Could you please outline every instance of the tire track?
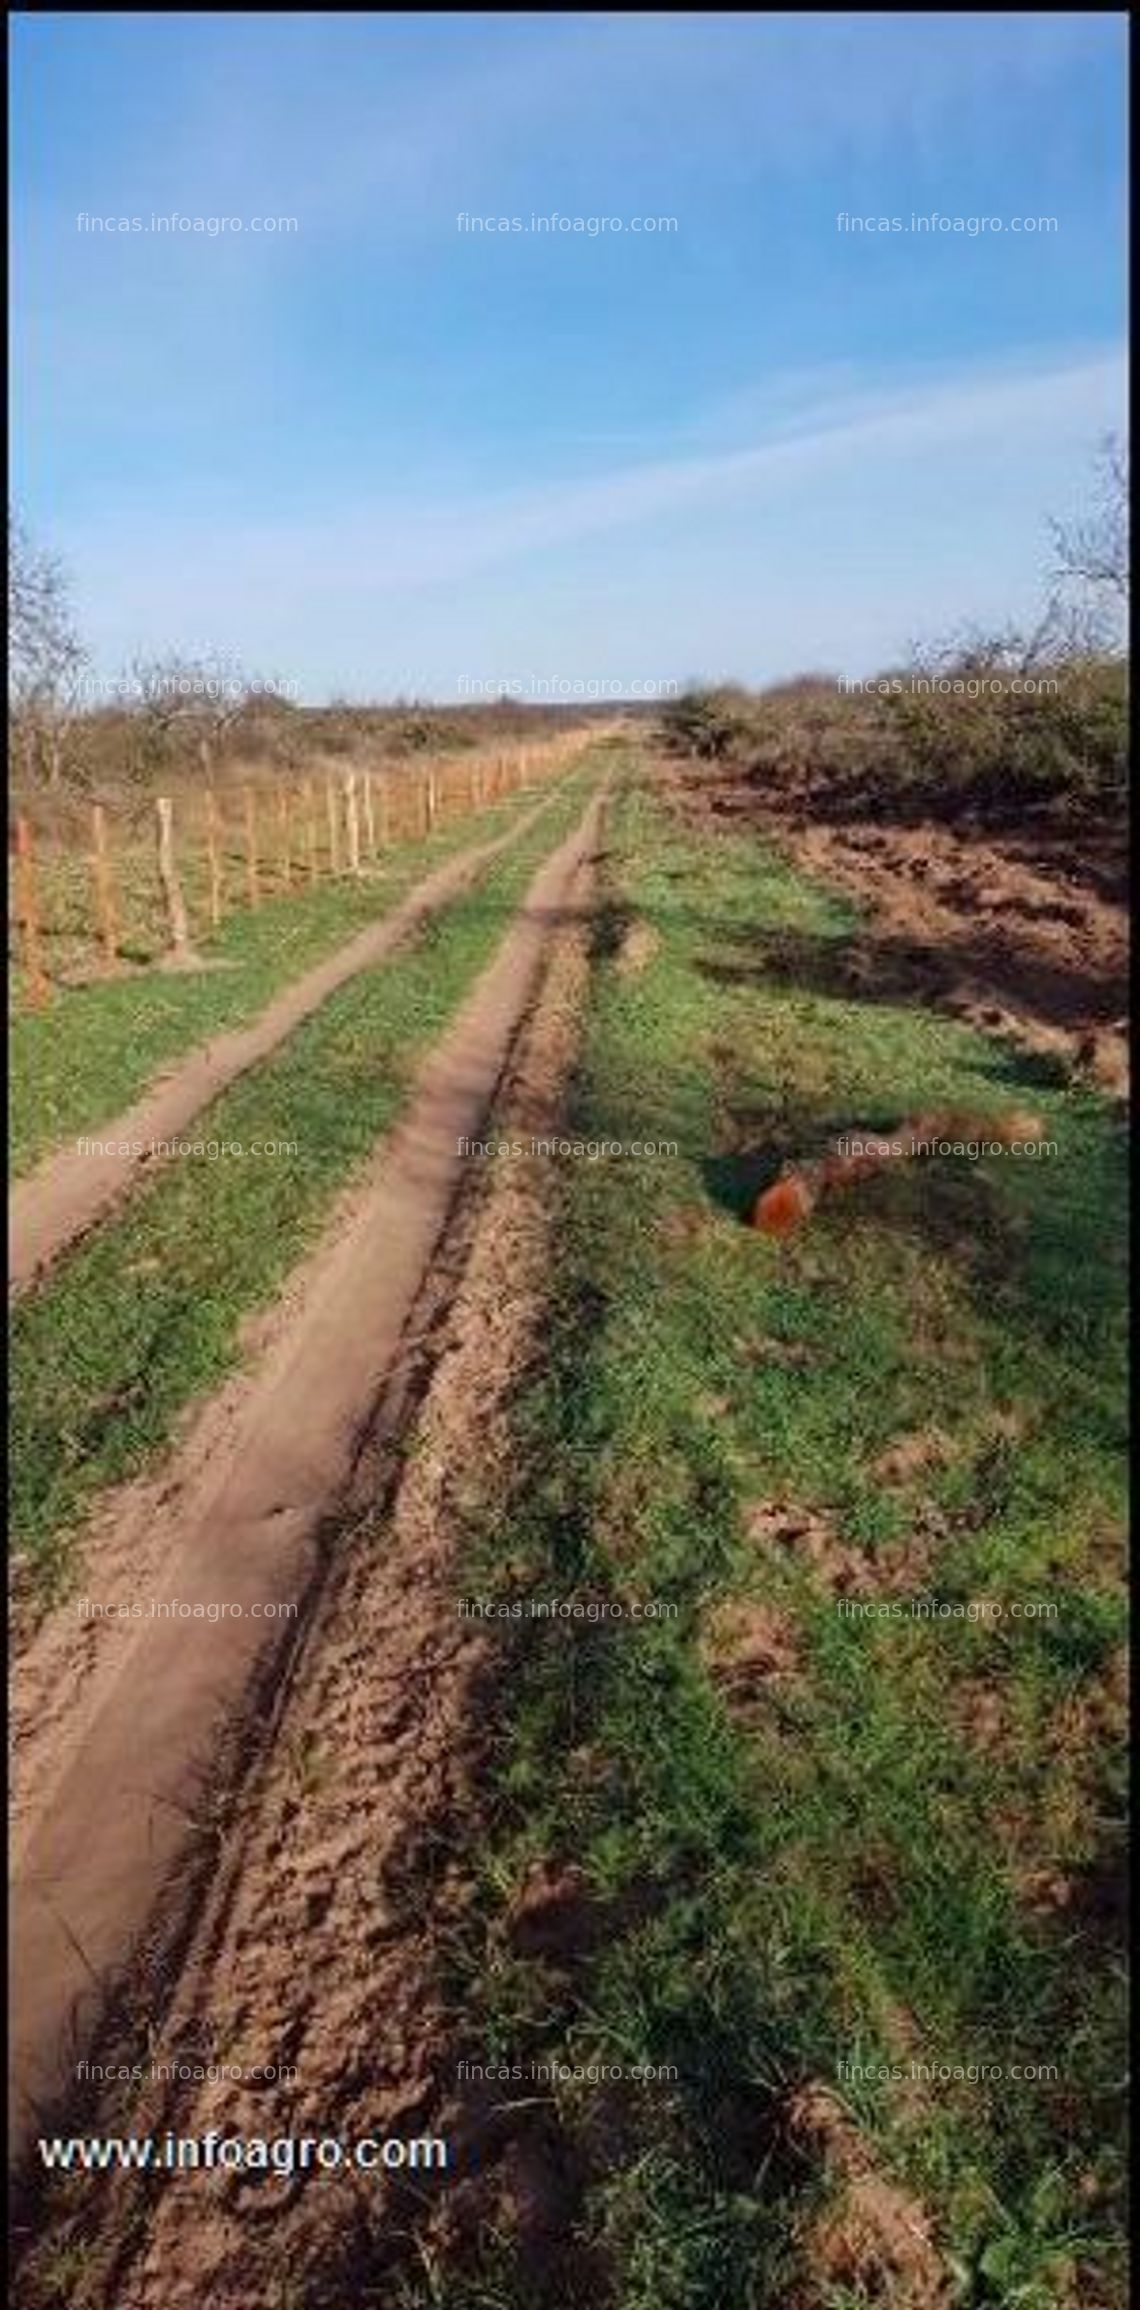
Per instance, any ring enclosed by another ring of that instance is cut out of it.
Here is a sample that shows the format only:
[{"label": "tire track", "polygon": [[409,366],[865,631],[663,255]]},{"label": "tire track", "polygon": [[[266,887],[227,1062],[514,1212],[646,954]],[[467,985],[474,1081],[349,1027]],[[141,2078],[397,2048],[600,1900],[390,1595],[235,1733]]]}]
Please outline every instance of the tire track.
[{"label": "tire track", "polygon": [[241,1608],[241,1618],[144,1620],[109,1657],[83,1708],[69,1713],[56,1734],[61,1754],[39,1760],[41,1804],[18,1852],[12,1900],[12,1963],[21,1986],[10,2068],[12,2147],[19,2156],[40,2112],[65,2094],[77,2050],[108,2004],[166,1888],[175,1884],[200,1823],[218,1745],[273,1651],[251,1607],[297,1601],[313,1586],[331,1519],[357,1511],[374,1493],[371,1455],[409,1327],[463,1177],[458,1141],[479,1135],[541,975],[546,951],[596,837],[605,797],[595,796],[575,831],[542,865],[498,952],[422,1072],[411,1104],[359,1192],[351,1218],[310,1262],[289,1323],[251,1376],[205,1413],[163,1484],[167,1531],[161,1574],[164,1592]]}]

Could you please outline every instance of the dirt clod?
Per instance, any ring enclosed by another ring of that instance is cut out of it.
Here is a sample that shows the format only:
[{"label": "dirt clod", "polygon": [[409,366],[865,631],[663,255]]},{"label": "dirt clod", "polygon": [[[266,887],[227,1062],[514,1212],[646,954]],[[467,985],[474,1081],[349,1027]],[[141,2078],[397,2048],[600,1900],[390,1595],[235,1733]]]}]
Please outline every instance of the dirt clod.
[{"label": "dirt clod", "polygon": [[849,2288],[861,2302],[889,2304],[892,2310],[948,2310],[952,2297],[951,2278],[936,2248],[929,2215],[916,2198],[881,2174],[856,2124],[839,2100],[823,2086],[808,2086],[792,2098],[787,2115],[789,2134],[822,2160],[830,2188],[826,2205],[807,2228],[802,2243],[809,2276],[807,2290],[800,2295],[797,2310],[821,2310],[835,2288]]},{"label": "dirt clod", "polygon": [[798,1669],[799,1655],[790,1619],[773,1606],[743,1597],[727,1599],[711,1611],[702,1633],[701,1654],[710,1675],[733,1716],[747,1716],[767,1689],[780,1688]]},{"label": "dirt clod", "polygon": [[906,1485],[925,1473],[945,1466],[954,1455],[953,1443],[940,1431],[933,1427],[901,1438],[876,1460],[872,1472],[886,1485]]},{"label": "dirt clod", "polygon": [[622,976],[640,975],[654,959],[660,948],[660,937],[652,925],[640,921],[630,925],[616,957],[616,968]]}]

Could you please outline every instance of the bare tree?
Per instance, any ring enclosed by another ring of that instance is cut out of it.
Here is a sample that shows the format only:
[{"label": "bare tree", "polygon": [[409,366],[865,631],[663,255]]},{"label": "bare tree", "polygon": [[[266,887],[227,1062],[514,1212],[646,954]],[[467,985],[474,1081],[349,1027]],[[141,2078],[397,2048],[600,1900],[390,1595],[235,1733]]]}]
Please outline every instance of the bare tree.
[{"label": "bare tree", "polygon": [[929,678],[982,676],[997,677],[1024,672],[1039,658],[1050,615],[1049,611],[1029,638],[1011,622],[993,629],[970,620],[944,636],[912,640],[909,652],[909,664],[913,675]]},{"label": "bare tree", "polygon": [[1099,446],[1096,499],[1091,511],[1071,525],[1049,519],[1055,557],[1048,595],[1036,623],[1029,632],[1011,623],[992,629],[972,623],[944,638],[911,644],[911,666],[923,675],[1025,675],[1053,663],[1074,665],[1113,650],[1118,645],[1129,593],[1128,474],[1127,451],[1112,434]]},{"label": "bare tree", "polygon": [[161,658],[134,660],[124,685],[124,698],[143,718],[145,766],[152,767],[167,754],[173,732],[181,732],[193,748],[207,783],[213,775],[214,765],[228,735],[267,687],[242,672],[235,662],[218,658],[190,659],[173,653]]},{"label": "bare tree", "polygon": [[9,714],[15,750],[29,776],[43,775],[53,788],[61,782],[67,735],[83,707],[83,679],[87,658],[75,627],[65,571],[56,557],[34,544],[19,516],[9,513]]},{"label": "bare tree", "polygon": [[1110,434],[1102,442],[1098,457],[1097,501],[1092,512],[1068,526],[1052,519],[1049,524],[1056,556],[1055,578],[1063,585],[1084,585],[1126,604],[1129,594],[1128,454],[1118,437]]}]

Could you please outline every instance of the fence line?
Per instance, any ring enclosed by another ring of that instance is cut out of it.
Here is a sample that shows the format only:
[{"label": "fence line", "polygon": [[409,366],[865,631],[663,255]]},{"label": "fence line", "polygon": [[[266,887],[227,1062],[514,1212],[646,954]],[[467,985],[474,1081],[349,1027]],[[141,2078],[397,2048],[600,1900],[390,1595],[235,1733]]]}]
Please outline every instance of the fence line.
[{"label": "fence line", "polygon": [[154,798],[149,846],[135,812],[126,827],[103,802],[90,804],[90,841],[86,858],[61,838],[35,837],[28,815],[14,819],[14,888],[18,1002],[39,1009],[51,1000],[54,983],[82,982],[91,950],[112,971],[132,962],[193,963],[196,937],[212,937],[236,904],[255,911],[269,900],[314,891],[322,879],[361,881],[383,869],[392,852],[488,808],[559,772],[600,733],[577,731],[532,747],[489,750],[404,765],[318,764],[316,772],[218,786],[209,781],[197,800],[189,788]]}]

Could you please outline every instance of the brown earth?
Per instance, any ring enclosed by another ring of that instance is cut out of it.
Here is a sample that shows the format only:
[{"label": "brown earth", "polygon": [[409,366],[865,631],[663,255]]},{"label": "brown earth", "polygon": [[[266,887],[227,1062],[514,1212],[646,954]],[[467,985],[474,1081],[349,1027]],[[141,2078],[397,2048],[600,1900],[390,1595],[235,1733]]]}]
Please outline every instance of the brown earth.
[{"label": "brown earth", "polygon": [[13,1184],[9,1206],[9,1288],[11,1297],[32,1285],[61,1253],[89,1230],[130,1188],[138,1172],[164,1159],[148,1153],[153,1144],[179,1137],[210,1102],[268,1054],[345,983],[412,939],[431,915],[455,899],[550,806],[547,796],[496,838],[465,851],[438,868],[393,909],[277,995],[253,1024],[228,1032],[194,1051],[163,1076],[128,1111],[91,1129],[87,1140],[98,1141],[100,1152],[85,1152],[74,1142],[46,1158],[29,1177]]},{"label": "brown earth", "polygon": [[937,1427],[906,1434],[898,1440],[874,1462],[872,1471],[885,1486],[906,1486],[929,1471],[942,1468],[955,1457],[955,1445]]},{"label": "brown earth", "polygon": [[[336,1556],[336,1524],[374,1499],[404,1413],[418,1355],[417,1336],[447,1282],[435,1255],[455,1200],[473,1176],[459,1142],[479,1136],[555,935],[595,844],[603,802],[596,797],[576,830],[541,867],[500,949],[422,1072],[409,1108],[321,1246],[293,1280],[257,1366],[212,1401],[158,1478],[109,1504],[98,1544],[87,1547],[88,1595],[104,1606],[176,1598],[227,1607],[226,1618],[80,1622],[64,1607],[35,1635],[15,1678],[18,1834],[12,1920],[13,1967],[22,1985],[11,2060],[15,2147],[74,2076],[75,2054],[116,1999],[122,1969],[158,1904],[174,1934],[179,1879],[218,1833],[216,1750],[247,1693],[252,1721],[271,1721],[289,1690],[313,1601]],[[424,1661],[389,1680],[399,1722],[424,1694]],[[265,1607],[299,1603],[302,1616],[287,1640],[266,1632]],[[356,1692],[365,1654],[354,1644]]]},{"label": "brown earth", "polygon": [[648,923],[638,922],[628,927],[616,956],[616,968],[621,976],[636,976],[645,970],[657,955],[660,943],[657,932]]},{"label": "brown earth", "polygon": [[[873,818],[824,824],[777,789],[760,789],[729,769],[668,762],[661,774],[678,807],[690,822],[764,831],[799,867],[848,894],[866,909],[866,925],[839,965],[818,957],[820,969],[842,969],[845,986],[880,1001],[926,999],[988,1032],[1052,1058],[1064,1069],[1123,1101],[1128,1095],[1128,930],[1126,865],[1118,846],[1021,825],[1005,834],[936,824],[898,825]],[[798,951],[792,958],[801,977],[813,958]]]},{"label": "brown earth", "polygon": [[799,1673],[800,1657],[795,1628],[788,1615],[767,1602],[747,1596],[725,1599],[709,1614],[701,1633],[700,1654],[709,1675],[734,1720],[747,1726],[769,1692],[780,1689]]},{"label": "brown earth", "polygon": [[[977,1513],[974,1507],[948,1513],[920,1495],[914,1500],[908,1532],[872,1553],[845,1540],[830,1514],[779,1499],[754,1501],[744,1512],[745,1537],[761,1558],[779,1565],[797,1565],[824,1594],[842,1600],[893,1600],[921,1590],[936,1569],[940,1550],[961,1528],[971,1529]],[[895,1485],[902,1481],[901,1469],[894,1472]]]},{"label": "brown earth", "polygon": [[839,2099],[823,2086],[805,2088],[792,2098],[788,2112],[789,2135],[822,2161],[829,2186],[826,2203],[805,2228],[801,2246],[811,2275],[796,2297],[795,2310],[823,2310],[841,2288],[849,2299],[892,2306],[892,2310],[950,2310],[955,2288],[933,2240],[931,2219],[918,2200],[879,2171],[867,2144]]}]

